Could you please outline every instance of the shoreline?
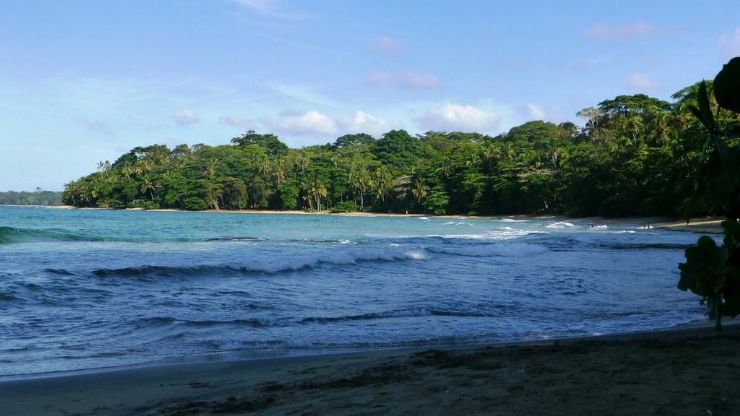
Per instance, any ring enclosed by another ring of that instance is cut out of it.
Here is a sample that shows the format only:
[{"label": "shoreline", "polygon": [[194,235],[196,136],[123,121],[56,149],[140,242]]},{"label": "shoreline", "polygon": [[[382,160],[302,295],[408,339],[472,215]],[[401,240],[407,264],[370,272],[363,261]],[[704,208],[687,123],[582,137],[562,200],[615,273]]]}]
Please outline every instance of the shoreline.
[{"label": "shoreline", "polygon": [[66,205],[59,206],[38,206],[51,209],[128,211],[143,212],[199,212],[223,214],[286,215],[320,215],[354,217],[391,217],[457,219],[478,219],[485,220],[508,219],[540,219],[593,220],[597,222],[623,221],[636,220],[649,225],[653,229],[675,230],[714,233],[722,233],[721,223],[723,219],[715,217],[694,217],[688,222],[684,219],[677,219],[670,217],[622,217],[618,218],[596,217],[570,217],[558,215],[529,215],[525,214],[507,215],[480,215],[446,214],[441,215],[417,213],[386,213],[361,211],[333,213],[327,210],[319,211],[287,210],[252,209],[230,210],[210,210],[191,211],[168,208],[153,209],[133,208],[118,209],[114,208],[82,207],[77,207]]},{"label": "shoreline", "polygon": [[[707,319],[703,319],[664,328],[601,334],[555,337],[489,342],[437,343],[395,346],[330,348],[293,351],[239,350],[201,353],[193,355],[138,363],[81,369],[56,371],[37,373],[0,375],[0,387],[4,383],[31,380],[38,380],[111,373],[125,371],[135,371],[139,369],[179,366],[197,366],[210,363],[233,363],[281,360],[304,359],[362,354],[409,353],[432,349],[464,351],[485,348],[518,347],[548,345],[554,343],[567,343],[589,341],[616,340],[623,338],[647,338],[663,334],[690,334],[696,332],[714,332],[714,322]],[[740,319],[725,317],[723,321],[723,328],[728,327],[740,329]],[[256,353],[257,356],[244,357],[250,353]]]},{"label": "shoreline", "polygon": [[[740,355],[734,353],[740,336],[740,325],[728,322],[721,336],[703,321],[697,324],[661,330],[578,338],[529,341],[491,345],[421,346],[411,348],[231,361],[218,360],[112,369],[95,372],[0,381],[0,400],[8,414],[57,414],[64,413],[95,414],[202,414],[258,411],[262,414],[283,414],[291,412],[314,414],[430,414],[464,414],[495,411],[513,414],[542,413],[561,414],[548,407],[523,407],[519,406],[558,406],[557,399],[567,395],[562,414],[610,412],[598,397],[575,399],[580,395],[608,394],[612,390],[603,388],[604,383],[631,396],[643,394],[635,402],[616,396],[624,413],[647,413],[665,399],[651,390],[663,388],[697,399],[693,386],[682,386],[676,373],[687,374],[705,387],[716,379],[717,365],[727,366],[725,386],[740,382],[740,373],[730,368],[740,368]],[[535,394],[534,401],[506,400],[523,393]],[[699,414],[689,405],[684,411],[677,406],[672,414]],[[588,392],[589,383],[602,384],[602,389]],[[715,403],[702,401],[703,413]],[[569,385],[573,379],[582,379],[587,384]],[[611,380],[620,375],[625,377],[626,384]],[[733,407],[740,403],[740,397],[735,397]],[[712,394],[721,394],[720,390],[709,389]],[[673,377],[660,378],[669,371]]]}]

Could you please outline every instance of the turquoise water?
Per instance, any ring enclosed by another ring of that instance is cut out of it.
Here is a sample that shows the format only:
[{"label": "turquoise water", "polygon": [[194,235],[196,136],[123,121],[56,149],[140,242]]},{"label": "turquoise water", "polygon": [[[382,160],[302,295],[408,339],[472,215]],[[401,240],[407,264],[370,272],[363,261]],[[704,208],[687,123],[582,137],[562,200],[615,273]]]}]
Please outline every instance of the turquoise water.
[{"label": "turquoise water", "polygon": [[353,217],[322,215],[248,215],[190,212],[147,212],[0,207],[0,375],[27,374],[84,369],[162,361],[199,354],[239,352],[241,356],[305,353],[338,349],[375,348],[413,345],[530,340],[663,328],[704,318],[696,298],[675,288],[684,247],[697,240],[694,233],[645,229],[641,221],[599,221],[596,228],[586,226],[592,221],[551,218],[458,219],[415,217]]}]

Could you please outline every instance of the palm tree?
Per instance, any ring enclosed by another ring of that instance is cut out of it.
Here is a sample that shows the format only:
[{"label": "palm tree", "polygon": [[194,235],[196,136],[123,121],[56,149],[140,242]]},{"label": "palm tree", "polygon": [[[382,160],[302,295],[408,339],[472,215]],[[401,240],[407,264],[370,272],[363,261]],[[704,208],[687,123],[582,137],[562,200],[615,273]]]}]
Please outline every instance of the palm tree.
[{"label": "palm tree", "polygon": [[421,206],[428,193],[428,188],[425,183],[424,180],[419,178],[415,181],[414,186],[412,189],[412,194],[419,205]]},{"label": "palm tree", "polygon": [[81,194],[82,188],[79,181],[74,181],[65,185],[64,198],[65,203],[69,202],[74,206],[78,206],[81,202]]},{"label": "palm tree", "polygon": [[385,198],[388,193],[392,188],[392,181],[393,179],[390,173],[383,165],[373,172],[373,176],[370,184],[371,188],[375,191],[376,196],[381,202],[381,204],[385,202]]},{"label": "palm tree", "polygon": [[141,186],[140,187],[140,191],[146,196],[148,192],[148,196],[151,201],[152,200],[154,199],[154,193],[157,189],[156,186],[152,180],[147,176],[145,176],[142,180]]},{"label": "palm tree", "polygon": [[349,178],[348,177],[350,186],[359,193],[360,201],[360,211],[364,211],[364,196],[368,189],[371,182],[369,173],[366,164],[358,162],[359,163],[353,163],[350,169]]},{"label": "palm tree", "polygon": [[208,179],[212,179],[215,175],[217,166],[217,162],[216,159],[209,160],[206,165],[206,167],[204,171],[204,176]]},{"label": "palm tree", "polygon": [[311,192],[316,202],[317,210],[321,212],[321,198],[326,197],[328,192],[326,187],[321,183],[317,183],[312,187]]},{"label": "palm tree", "polygon": [[315,205],[317,211],[321,211],[321,202],[322,198],[326,197],[328,193],[327,189],[323,182],[317,177],[312,177],[302,184],[306,194],[307,195],[303,198],[309,202],[309,208],[313,210]]},{"label": "palm tree", "polygon": [[644,121],[642,117],[637,115],[635,115],[627,118],[624,122],[624,127],[627,132],[631,135],[631,140],[632,144],[636,144],[637,138],[642,130],[644,126]]},{"label": "palm tree", "polygon": [[307,169],[310,164],[310,159],[306,156],[305,152],[297,152],[296,154],[295,152],[294,163],[295,167],[301,172],[303,173]]},{"label": "palm tree", "polygon": [[138,174],[143,174],[151,172],[154,168],[154,165],[152,161],[148,159],[141,159],[137,164],[139,168]]},{"label": "palm tree", "polygon": [[270,170],[273,176],[275,183],[279,186],[285,181],[286,175],[284,167],[284,159],[280,158],[280,159],[275,160]]},{"label": "palm tree", "polygon": [[121,173],[126,177],[126,181],[130,183],[130,179],[131,175],[135,173],[135,171],[134,167],[128,164],[125,164],[121,169]]},{"label": "palm tree", "polygon": [[271,169],[271,165],[270,160],[266,155],[264,157],[260,157],[258,161],[257,162],[257,168],[258,172],[262,175],[267,176]]},{"label": "palm tree", "polygon": [[667,144],[670,138],[671,129],[670,128],[670,115],[664,112],[656,113],[651,121],[649,128],[650,138],[654,143],[663,145]]}]

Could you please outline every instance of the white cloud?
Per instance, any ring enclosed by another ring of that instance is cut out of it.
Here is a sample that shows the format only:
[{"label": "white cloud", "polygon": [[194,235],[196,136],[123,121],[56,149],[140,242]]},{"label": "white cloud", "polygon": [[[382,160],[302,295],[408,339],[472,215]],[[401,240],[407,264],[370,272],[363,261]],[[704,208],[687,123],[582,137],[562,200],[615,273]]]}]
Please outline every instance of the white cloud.
[{"label": "white cloud", "polygon": [[268,14],[273,12],[281,6],[281,0],[232,0],[237,4],[245,7],[250,8],[261,14]]},{"label": "white cloud", "polygon": [[192,111],[188,110],[183,110],[173,114],[173,118],[178,125],[183,126],[199,123],[199,119]]},{"label": "white cloud", "polygon": [[737,27],[734,32],[720,36],[719,40],[719,44],[722,51],[727,58],[731,58],[735,57],[740,56],[740,27]]},{"label": "white cloud", "polygon": [[628,77],[627,82],[628,85],[633,88],[643,90],[653,90],[656,88],[656,84],[648,74],[642,73],[635,73]]},{"label": "white cloud", "polygon": [[395,55],[400,54],[403,50],[403,45],[399,42],[392,38],[388,36],[380,36],[372,41],[369,46],[370,49],[375,52],[382,53],[380,54]]},{"label": "white cloud", "polygon": [[418,126],[423,130],[477,132],[484,133],[493,131],[498,125],[499,120],[495,115],[470,105],[461,105],[447,102],[444,106],[435,109],[429,110],[421,117],[416,119]]},{"label": "white cloud", "polygon": [[384,72],[375,72],[368,75],[365,80],[367,84],[375,86],[386,86],[391,84],[395,82],[395,78],[392,74]]},{"label": "white cloud", "polygon": [[312,15],[286,11],[282,0],[232,0],[233,3],[237,5],[255,12],[263,16],[278,18],[299,20],[310,19],[315,16]]},{"label": "white cloud", "polygon": [[270,129],[282,134],[299,136],[322,135],[333,134],[337,132],[337,127],[335,122],[327,116],[317,111],[310,111],[303,114],[293,114],[291,113],[283,114],[277,118],[264,120],[264,124]]},{"label": "white cloud", "polygon": [[235,116],[225,115],[218,118],[218,124],[227,125],[242,128],[249,128],[254,126],[255,122],[253,119]]},{"label": "white cloud", "polygon": [[357,111],[353,117],[339,120],[338,124],[340,132],[343,134],[354,133],[366,133],[372,135],[377,136],[392,129],[390,124],[385,120],[361,111]]},{"label": "white cloud", "polygon": [[600,39],[623,40],[627,40],[642,37],[648,37],[658,33],[662,30],[643,21],[638,21],[633,23],[622,25],[600,25],[587,28],[582,32],[583,37],[590,39]]},{"label": "white cloud", "polygon": [[365,133],[376,136],[392,129],[392,124],[381,118],[359,110],[351,116],[343,118],[332,118],[320,112],[314,110],[303,113],[297,113],[285,112],[274,118],[266,118],[261,121],[267,129],[286,136],[322,136],[331,135],[336,136],[347,134]]},{"label": "white cloud", "polygon": [[411,71],[401,74],[401,82],[404,87],[411,89],[423,90],[428,89],[435,89],[441,87],[441,83],[435,76],[427,74],[423,74]]},{"label": "white cloud", "polygon": [[543,108],[535,104],[527,103],[526,108],[526,112],[529,117],[534,120],[545,120],[546,116],[546,113]]}]

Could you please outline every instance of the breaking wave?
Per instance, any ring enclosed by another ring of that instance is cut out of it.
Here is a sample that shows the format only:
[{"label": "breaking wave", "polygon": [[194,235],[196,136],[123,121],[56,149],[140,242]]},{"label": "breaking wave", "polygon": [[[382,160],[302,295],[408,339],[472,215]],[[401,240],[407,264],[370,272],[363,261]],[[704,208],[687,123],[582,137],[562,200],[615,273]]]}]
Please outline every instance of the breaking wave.
[{"label": "breaking wave", "polygon": [[40,229],[24,228],[6,227],[0,227],[0,244],[40,241],[104,241],[105,238],[67,231],[52,229]]},{"label": "breaking wave", "polygon": [[560,229],[574,227],[576,226],[574,224],[569,222],[562,221],[560,222],[555,222],[547,225],[546,228],[555,229]]},{"label": "breaking wave", "polygon": [[204,265],[182,266],[147,265],[134,267],[114,268],[103,268],[92,271],[93,275],[100,277],[172,277],[181,276],[255,274],[276,274],[314,268],[324,264],[335,265],[350,265],[362,262],[381,262],[415,260],[424,260],[428,257],[423,250],[373,249],[338,251],[312,256],[300,256],[288,258],[257,260],[249,264],[235,265]]}]

